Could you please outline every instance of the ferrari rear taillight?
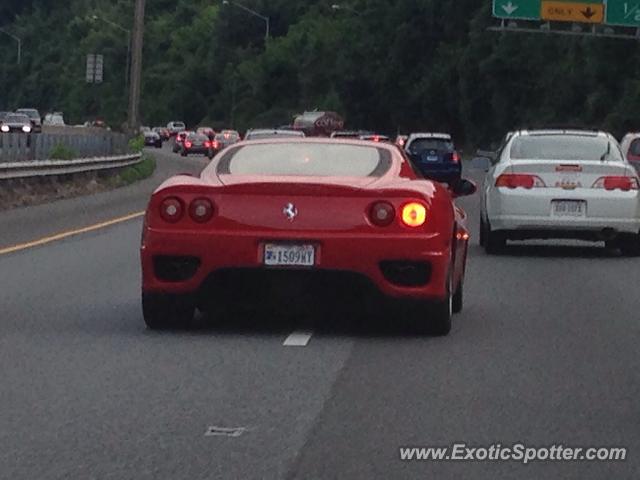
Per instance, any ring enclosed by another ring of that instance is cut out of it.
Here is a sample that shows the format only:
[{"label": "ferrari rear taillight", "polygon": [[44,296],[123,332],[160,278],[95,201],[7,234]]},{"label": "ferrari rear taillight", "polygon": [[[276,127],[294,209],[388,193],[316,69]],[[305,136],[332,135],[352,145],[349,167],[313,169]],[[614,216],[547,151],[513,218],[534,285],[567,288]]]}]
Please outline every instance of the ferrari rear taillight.
[{"label": "ferrari rear taillight", "polygon": [[394,220],[396,216],[394,206],[387,202],[377,202],[371,206],[369,214],[370,219],[373,224],[377,226],[384,227],[389,226]]},{"label": "ferrari rear taillight", "polygon": [[423,204],[416,202],[412,202],[403,206],[402,210],[401,219],[403,224],[409,227],[420,227],[426,223],[426,219],[427,213],[426,208]]},{"label": "ferrari rear taillight", "polygon": [[637,177],[615,176],[606,176],[598,179],[594,184],[592,188],[598,188],[610,191],[617,190],[627,191],[640,189],[639,181]]},{"label": "ferrari rear taillight", "polygon": [[163,220],[169,223],[176,223],[182,218],[184,213],[184,209],[182,201],[175,197],[171,197],[162,201],[160,205],[160,215]]},{"label": "ferrari rear taillight", "polygon": [[204,223],[208,221],[213,217],[214,213],[214,207],[213,203],[209,200],[205,198],[200,198],[192,201],[189,208],[189,214],[192,220],[198,223]]},{"label": "ferrari rear taillight", "polygon": [[529,189],[536,188],[542,188],[546,186],[541,178],[537,176],[529,174],[502,174],[497,178],[495,186],[512,189],[521,188]]}]

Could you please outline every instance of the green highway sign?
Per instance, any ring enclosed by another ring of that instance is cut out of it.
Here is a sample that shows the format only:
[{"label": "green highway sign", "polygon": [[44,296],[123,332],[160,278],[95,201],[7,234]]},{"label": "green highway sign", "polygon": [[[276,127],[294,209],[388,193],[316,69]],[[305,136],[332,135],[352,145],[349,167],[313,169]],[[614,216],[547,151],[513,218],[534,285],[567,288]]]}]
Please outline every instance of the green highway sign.
[{"label": "green highway sign", "polygon": [[640,27],[640,0],[605,0],[606,8],[606,18],[605,22],[607,25],[618,26]]},{"label": "green highway sign", "polygon": [[541,0],[493,0],[493,15],[498,18],[505,19],[536,20],[539,20],[541,16]]}]

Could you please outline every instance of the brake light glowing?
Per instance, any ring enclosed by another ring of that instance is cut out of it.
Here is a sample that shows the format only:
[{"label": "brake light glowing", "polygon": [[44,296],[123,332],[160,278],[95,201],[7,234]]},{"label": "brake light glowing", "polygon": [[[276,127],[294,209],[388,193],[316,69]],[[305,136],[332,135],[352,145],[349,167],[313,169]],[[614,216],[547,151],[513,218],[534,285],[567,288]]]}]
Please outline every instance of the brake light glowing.
[{"label": "brake light glowing", "polygon": [[214,208],[213,203],[209,200],[205,198],[200,198],[192,201],[189,208],[189,215],[195,222],[200,223],[204,223],[208,221],[213,217],[214,213]]},{"label": "brake light glowing", "polygon": [[378,135],[374,135],[372,140],[375,142],[380,142],[380,137]]},{"label": "brake light glowing", "polygon": [[598,179],[594,184],[592,188],[598,188],[610,191],[617,190],[628,191],[640,189],[640,184],[637,177],[615,176],[606,176]]},{"label": "brake light glowing", "polygon": [[370,209],[369,216],[372,223],[377,226],[384,227],[389,226],[394,220],[396,215],[394,207],[390,203],[386,202],[376,202]]},{"label": "brake light glowing", "polygon": [[536,188],[544,188],[546,186],[540,177],[529,174],[502,174],[497,178],[495,186],[512,189],[521,188],[529,189]]},{"label": "brake light glowing", "polygon": [[181,200],[175,197],[171,197],[166,199],[161,203],[160,208],[160,215],[163,220],[169,223],[176,223],[182,218],[184,211],[183,204]]},{"label": "brake light glowing", "polygon": [[402,214],[401,218],[403,223],[407,226],[412,227],[419,227],[425,224],[426,220],[426,207],[420,203],[414,202],[405,205],[402,209]]},{"label": "brake light glowing", "polygon": [[455,163],[459,163],[461,159],[460,156],[457,151],[454,151],[452,157],[452,162]]},{"label": "brake light glowing", "polygon": [[212,148],[217,150],[219,147],[219,142],[214,140],[212,143]]},{"label": "brake light glowing", "polygon": [[192,142],[188,141],[185,141],[184,144],[184,146],[188,149],[192,147]]},{"label": "brake light glowing", "polygon": [[204,143],[204,147],[207,148],[211,148],[212,144],[210,141],[205,141]]}]

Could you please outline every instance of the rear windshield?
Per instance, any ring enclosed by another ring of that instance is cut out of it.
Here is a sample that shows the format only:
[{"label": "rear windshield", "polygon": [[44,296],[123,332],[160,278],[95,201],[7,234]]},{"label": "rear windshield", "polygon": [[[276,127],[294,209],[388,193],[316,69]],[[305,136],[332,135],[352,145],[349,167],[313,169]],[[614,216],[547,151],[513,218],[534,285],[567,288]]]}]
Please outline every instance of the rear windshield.
[{"label": "rear windshield", "polygon": [[454,149],[453,143],[449,140],[441,139],[437,139],[426,138],[422,139],[417,139],[411,142],[410,146],[408,148],[409,152],[415,154],[419,154],[425,151],[430,150],[435,150],[441,152],[451,153]]},{"label": "rear windshield", "polygon": [[631,144],[629,149],[629,153],[635,156],[640,156],[640,139],[635,139]]},{"label": "rear windshield", "polygon": [[598,136],[561,134],[563,135],[542,135],[520,136],[513,141],[510,153],[511,159],[546,160],[570,160],[579,161],[622,160],[618,147],[606,137]]},{"label": "rear windshield", "polygon": [[188,139],[192,141],[204,141],[208,140],[208,137],[202,134],[191,134],[187,136]]},{"label": "rear windshield", "polygon": [[218,167],[218,174],[244,175],[346,177],[378,177],[387,172],[391,164],[391,154],[385,150],[373,147],[335,144],[311,143],[290,144],[286,143],[266,144],[246,145],[231,152],[222,159]]}]

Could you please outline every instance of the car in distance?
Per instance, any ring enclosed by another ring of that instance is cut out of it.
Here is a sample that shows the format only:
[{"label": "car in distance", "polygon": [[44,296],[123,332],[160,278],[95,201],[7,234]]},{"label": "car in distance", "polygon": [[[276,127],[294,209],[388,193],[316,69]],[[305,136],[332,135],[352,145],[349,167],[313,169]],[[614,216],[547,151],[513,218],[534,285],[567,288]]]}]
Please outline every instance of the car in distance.
[{"label": "car in distance", "polygon": [[414,165],[416,169],[420,171],[424,177],[442,182],[451,184],[460,180],[462,171],[461,157],[455,148],[451,135],[443,133],[413,133],[407,139],[405,145],[405,151]]},{"label": "car in distance", "polygon": [[296,130],[274,129],[251,129],[246,132],[244,140],[252,140],[272,138],[304,138],[305,136],[304,132]]},{"label": "car in distance", "polygon": [[152,146],[156,148],[162,148],[163,141],[159,134],[156,132],[150,130],[143,132],[144,142],[144,146]]},{"label": "car in distance", "polygon": [[5,133],[32,133],[32,123],[30,117],[25,114],[15,113],[9,113],[4,119],[0,127],[0,132]]},{"label": "car in distance", "polygon": [[196,133],[199,133],[205,135],[212,141],[215,137],[216,133],[214,129],[210,127],[203,126],[196,128]]},{"label": "car in distance", "polygon": [[381,142],[390,142],[390,138],[388,136],[377,134],[367,134],[365,135],[361,135],[359,138],[364,141]]},{"label": "car in distance", "polygon": [[194,132],[187,134],[182,142],[180,152],[181,156],[185,157],[192,154],[198,154],[213,158],[215,149],[213,147],[212,142],[207,135]]},{"label": "car in distance", "polygon": [[215,135],[214,139],[217,143],[220,150],[221,150],[229,146],[239,142],[242,139],[238,131],[232,130],[222,130],[221,132]]},{"label": "car in distance", "polygon": [[481,206],[480,241],[488,253],[498,253],[504,248],[507,240],[546,239],[566,238],[593,241],[605,241],[610,248],[619,248],[624,254],[637,255],[640,251],[640,183],[637,172],[624,158],[619,145],[613,136],[604,132],[580,130],[533,130],[515,132],[497,154],[492,166],[487,158],[474,159],[474,163],[488,170],[484,185]]},{"label": "car in distance", "polygon": [[169,140],[171,136],[169,130],[165,127],[155,127],[151,130],[159,134],[163,141],[167,141]]},{"label": "car in distance", "polygon": [[178,121],[172,121],[167,124],[167,128],[169,131],[171,136],[174,136],[178,134],[178,133],[186,130],[186,126],[184,122]]},{"label": "car in distance", "polygon": [[450,332],[452,313],[462,310],[462,295],[469,236],[464,212],[454,204],[454,197],[475,193],[475,185],[463,179],[451,191],[443,184],[421,178],[394,144],[308,138],[256,140],[237,144],[214,158],[198,177],[183,175],[170,178],[155,191],[147,207],[142,237],[141,258],[143,275],[142,302],[145,323],[152,329],[188,325],[196,308],[209,314],[229,300],[263,302],[261,296],[284,295],[284,302],[292,301],[290,286],[317,293],[313,285],[351,295],[367,292],[366,301],[401,302],[415,325],[441,335]]},{"label": "car in distance", "polygon": [[46,113],[43,122],[43,126],[64,127],[65,125],[64,117],[62,112],[54,112],[50,113]]},{"label": "car in distance", "polygon": [[373,132],[361,130],[356,131],[354,130],[342,130],[338,131],[335,131],[330,134],[330,138],[343,139],[347,138],[358,139],[364,135],[369,135],[373,133]]},{"label": "car in distance", "polygon": [[621,140],[621,147],[623,154],[628,161],[635,167],[637,171],[640,171],[640,133],[629,133]]},{"label": "car in distance", "polygon": [[42,119],[40,114],[38,110],[33,108],[22,108],[15,111],[19,114],[24,114],[28,116],[30,120],[33,132],[38,133],[42,132]]},{"label": "car in distance", "polygon": [[190,134],[195,132],[186,131],[182,131],[182,132],[177,133],[174,138],[174,141],[172,149],[173,153],[178,153],[181,151],[183,140]]}]

